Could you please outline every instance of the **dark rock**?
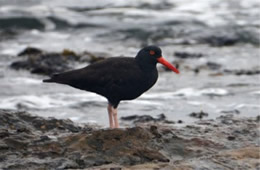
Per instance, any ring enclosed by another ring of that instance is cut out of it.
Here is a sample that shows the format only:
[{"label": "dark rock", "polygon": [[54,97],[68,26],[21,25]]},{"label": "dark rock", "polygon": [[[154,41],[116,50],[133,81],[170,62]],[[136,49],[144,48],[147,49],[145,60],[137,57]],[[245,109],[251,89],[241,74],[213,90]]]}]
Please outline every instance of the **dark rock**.
[{"label": "dark rock", "polygon": [[153,122],[157,121],[157,119],[152,117],[153,116],[147,115],[141,115],[143,116],[138,116],[136,120],[134,120],[134,123],[141,123],[139,122],[143,123],[145,122],[149,122],[153,121]]},{"label": "dark rock", "polygon": [[157,150],[149,147],[149,141],[153,139],[153,134],[146,130],[141,128],[135,127],[137,128],[133,128],[122,130],[123,129],[104,130],[94,131],[90,136],[80,135],[80,134],[72,137],[68,137],[65,139],[69,146],[69,150],[77,150],[79,149],[86,153],[90,153],[90,155],[86,157],[85,164],[87,166],[95,166],[103,164],[111,163],[111,162],[129,165],[140,163],[148,162],[156,160],[159,161],[166,161],[167,159]]},{"label": "dark rock", "polygon": [[72,65],[76,62],[89,62],[91,63],[105,59],[108,56],[105,54],[98,54],[96,55],[86,51],[82,54],[77,54],[71,50],[65,49],[60,53],[46,52],[43,51],[37,48],[31,47],[27,47],[27,48],[19,53],[18,56],[22,56],[27,57],[20,60],[14,62],[9,66],[12,68],[17,70],[21,69],[25,69],[30,71],[31,73],[49,75],[62,72],[73,69]]},{"label": "dark rock", "polygon": [[[0,128],[8,129],[16,130],[16,133],[25,133],[32,134],[33,129],[34,130],[47,131],[55,130],[60,131],[67,131],[75,133],[75,132],[79,132],[82,128],[83,127],[77,126],[75,126],[73,122],[69,120],[61,120],[53,118],[44,119],[44,118],[36,116],[31,115],[25,112],[15,112],[4,110],[0,110]],[[5,137],[7,132],[6,130],[2,130],[0,129],[0,134],[4,135]],[[10,134],[10,132],[7,133]],[[85,130],[87,129],[86,127]]]},{"label": "dark rock", "polygon": [[169,124],[175,124],[175,122],[170,120],[164,120],[163,124],[164,123]]},{"label": "dark rock", "polygon": [[76,61],[77,56],[64,56],[57,53],[47,53],[49,54],[33,55],[29,55],[27,58],[27,59],[14,62],[10,65],[10,67],[17,70],[21,69],[25,69],[30,70],[31,73],[41,74],[50,75],[54,73],[61,72],[68,70],[73,68],[69,66],[69,60]]},{"label": "dark rock", "polygon": [[199,53],[195,53],[181,52],[175,52],[174,55],[178,58],[184,59],[191,58],[199,58],[203,57],[203,54]]},{"label": "dark rock", "polygon": [[145,2],[141,3],[138,7],[137,5],[137,8],[144,9],[149,9],[149,10],[153,9],[158,11],[159,10],[165,10],[173,8],[174,6],[173,4],[168,2],[169,1],[161,1],[163,2],[156,3],[152,4],[154,3],[149,3]]},{"label": "dark rock", "polygon": [[257,28],[248,26],[243,27],[231,26],[226,26],[222,27],[214,27],[216,28],[209,27],[205,27],[203,28],[203,32],[201,32],[201,29],[191,35],[190,36],[198,42],[201,43],[206,43],[212,46],[218,47],[235,45],[239,43],[247,43],[259,46],[260,42],[260,39],[258,35],[259,34]]},{"label": "dark rock", "polygon": [[44,53],[43,52],[43,51],[37,48],[33,47],[28,47],[26,48],[22,51],[19,53],[18,52],[18,56],[31,55],[36,55]]},{"label": "dark rock", "polygon": [[1,18],[0,21],[0,28],[3,29],[22,29],[27,29],[31,30],[32,29],[42,30],[46,27],[45,26],[40,19],[33,17],[26,17],[16,16],[18,17],[12,16],[14,17]]},{"label": "dark rock", "polygon": [[226,69],[225,68],[224,73],[233,74],[238,76],[242,75],[246,75],[250,76],[251,75],[255,75],[260,74],[260,70],[242,70],[244,69],[238,70],[232,70]]},{"label": "dark rock", "polygon": [[223,46],[227,46],[236,45],[234,44],[238,43],[239,39],[237,37],[228,35],[213,35],[211,36],[205,37],[202,39],[201,40],[202,42],[210,44],[211,46],[215,46],[219,47]]},{"label": "dark rock", "polygon": [[133,123],[138,123],[153,122],[165,122],[165,121],[169,123],[173,123],[171,121],[167,121],[166,118],[167,117],[163,114],[159,114],[158,116],[157,114],[157,118],[155,118],[149,115],[144,115],[138,116],[140,115],[134,115],[122,117],[119,119],[126,121],[133,121]]},{"label": "dark rock", "polygon": [[[258,151],[259,134],[258,129],[259,125],[255,118],[237,119],[230,115],[222,116],[214,121],[206,120],[200,121],[200,123],[181,128],[163,125],[156,125],[143,124],[143,127],[137,127],[122,129],[104,129],[82,128],[75,125],[70,121],[51,118],[46,119],[23,112],[0,110],[0,169],[90,169],[115,168],[154,169],[155,165],[157,169],[173,169],[177,167],[188,167],[191,169],[204,169],[205,165],[211,169],[224,169],[229,166],[231,161],[233,169],[246,169],[246,167],[252,167],[256,170],[256,163],[260,157]],[[164,120],[165,116],[161,115],[158,119]],[[42,126],[46,127],[42,131]],[[203,165],[199,163],[203,160]]]},{"label": "dark rock", "polygon": [[46,120],[44,120],[41,118],[36,118],[32,121],[32,125],[38,130],[45,131],[49,131],[55,129],[63,130],[67,130],[71,132],[79,132],[81,129],[81,127],[75,127],[72,121],[68,120],[59,120],[54,118],[50,118]]},{"label": "dark rock", "polygon": [[9,136],[9,133],[7,129],[0,129],[0,138],[2,138],[2,139]]},{"label": "dark rock", "polygon": [[259,122],[260,122],[260,116],[259,114],[256,118],[256,121]]},{"label": "dark rock", "polygon": [[110,170],[122,170],[122,168],[118,167],[113,167],[115,168],[110,168]]},{"label": "dark rock", "polygon": [[199,68],[195,68],[194,71],[195,74],[197,74],[201,71],[200,70]]},{"label": "dark rock", "polygon": [[155,135],[156,138],[161,138],[162,136],[158,131],[158,130],[157,126],[152,126],[151,125],[150,130],[153,135]]},{"label": "dark rock", "polygon": [[[69,56],[74,56],[78,58],[80,58],[75,52],[68,49],[64,49],[61,53],[62,56],[66,56],[71,57]],[[76,58],[75,57],[75,59],[76,59]]]},{"label": "dark rock", "polygon": [[104,60],[104,59],[108,58],[108,54],[102,53],[96,53],[94,54],[90,52],[86,51],[85,50],[82,54],[81,61],[85,61],[90,63],[94,63],[98,61]]},{"label": "dark rock", "polygon": [[184,122],[182,120],[178,120],[178,121],[176,122],[180,124]]},{"label": "dark rock", "polygon": [[222,66],[223,65],[213,62],[207,62],[207,63],[196,67],[194,70],[195,73],[199,73],[200,71],[200,70],[204,69],[209,70],[214,70],[212,71],[219,70]]},{"label": "dark rock", "polygon": [[23,133],[22,132],[26,133],[30,133],[30,130],[24,127],[20,127],[22,128],[18,128],[15,130],[19,133]]},{"label": "dark rock", "polygon": [[228,136],[227,139],[231,141],[236,139],[236,137],[234,136]]},{"label": "dark rock", "polygon": [[221,111],[221,113],[230,114],[234,114],[232,113],[236,114],[240,114],[240,111],[236,109],[233,110]]},{"label": "dark rock", "polygon": [[209,69],[212,70],[217,70],[221,68],[222,66],[223,65],[213,62],[207,62],[206,64]]},{"label": "dark rock", "polygon": [[69,28],[73,28],[77,29],[78,28],[93,27],[103,27],[103,26],[99,24],[89,23],[73,23],[73,25],[70,21],[69,23],[66,19],[63,19],[59,17],[52,16],[48,16],[47,19],[54,23],[55,23],[56,28],[59,29]]},{"label": "dark rock", "polygon": [[209,114],[202,111],[199,112],[195,113],[197,112],[193,112],[188,115],[191,117],[192,117],[200,119],[203,119],[203,117],[207,117],[208,115]]},{"label": "dark rock", "polygon": [[16,29],[8,29],[4,30],[0,30],[0,41],[3,41],[15,38],[18,34],[19,31]]}]

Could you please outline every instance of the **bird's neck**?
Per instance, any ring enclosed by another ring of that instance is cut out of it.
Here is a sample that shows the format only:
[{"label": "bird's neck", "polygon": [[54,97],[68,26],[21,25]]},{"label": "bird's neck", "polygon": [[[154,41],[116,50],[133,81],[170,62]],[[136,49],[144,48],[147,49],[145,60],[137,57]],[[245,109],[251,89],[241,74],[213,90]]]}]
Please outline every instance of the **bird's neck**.
[{"label": "bird's neck", "polygon": [[135,60],[141,69],[145,71],[151,71],[156,69],[156,67],[157,61],[155,60],[156,61],[149,59],[151,58],[143,57],[141,55],[141,57],[137,55],[135,58]]}]

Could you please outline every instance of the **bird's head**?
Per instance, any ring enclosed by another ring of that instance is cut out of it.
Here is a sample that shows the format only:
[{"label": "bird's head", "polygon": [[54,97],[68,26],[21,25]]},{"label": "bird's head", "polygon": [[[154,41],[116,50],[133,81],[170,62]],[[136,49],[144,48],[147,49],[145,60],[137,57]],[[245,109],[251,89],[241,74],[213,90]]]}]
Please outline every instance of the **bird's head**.
[{"label": "bird's head", "polygon": [[155,66],[158,62],[162,64],[171,70],[178,74],[179,72],[175,67],[162,57],[162,52],[160,48],[156,46],[148,46],[146,47],[145,47],[139,51],[136,57],[137,61],[142,64],[146,67],[153,66]]}]

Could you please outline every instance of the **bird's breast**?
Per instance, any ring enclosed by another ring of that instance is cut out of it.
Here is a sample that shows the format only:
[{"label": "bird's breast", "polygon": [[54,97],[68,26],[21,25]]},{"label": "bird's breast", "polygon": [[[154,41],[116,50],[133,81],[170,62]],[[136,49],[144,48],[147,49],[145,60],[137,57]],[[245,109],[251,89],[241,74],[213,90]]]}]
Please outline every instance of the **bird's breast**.
[{"label": "bird's breast", "polygon": [[[158,74],[157,70],[153,70],[155,71],[149,73],[145,72],[139,72],[140,75],[136,75],[136,79],[133,79],[125,84],[121,84],[121,88],[117,88],[121,90],[117,91],[117,92],[119,96],[120,100],[130,100],[134,99],[138,97],[151,88],[156,82],[158,78]],[[122,82],[124,82],[123,80]]]}]

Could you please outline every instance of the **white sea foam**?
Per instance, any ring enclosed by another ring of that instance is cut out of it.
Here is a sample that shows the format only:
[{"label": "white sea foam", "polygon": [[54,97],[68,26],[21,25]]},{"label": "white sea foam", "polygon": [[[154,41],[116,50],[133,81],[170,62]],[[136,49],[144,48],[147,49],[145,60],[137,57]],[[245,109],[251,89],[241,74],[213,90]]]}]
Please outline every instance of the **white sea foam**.
[{"label": "white sea foam", "polygon": [[162,92],[158,93],[145,93],[139,98],[146,99],[158,99],[156,98],[161,99],[171,99],[176,98],[178,97],[174,96],[174,92]]},{"label": "white sea foam", "polygon": [[146,93],[144,94],[139,98],[144,99],[178,99],[178,98],[183,96],[184,97],[196,97],[205,95],[214,96],[224,96],[229,94],[230,93],[226,90],[221,88],[208,88],[200,90],[199,89],[189,88],[182,88],[184,89],[180,89],[174,92],[169,92],[151,93]]},{"label": "white sea foam", "polygon": [[27,95],[23,95],[25,96],[20,96],[10,97],[3,99],[0,102],[0,108],[7,109],[15,109],[19,108],[19,106],[36,109],[40,109],[56,107],[71,104],[71,102],[67,101],[57,100],[48,96],[43,96]]},{"label": "white sea foam", "polygon": [[221,88],[209,88],[200,90],[192,88],[183,88],[185,89],[181,89],[175,92],[174,95],[180,96],[184,96],[188,97],[197,96],[208,95],[223,96],[227,95],[230,93],[226,90]]},{"label": "white sea foam", "polygon": [[14,77],[16,78],[9,79],[9,78],[7,79],[8,83],[23,84],[38,84],[42,83],[42,80],[36,79],[25,77]]},{"label": "white sea foam", "polygon": [[260,105],[258,104],[254,104],[245,103],[241,104],[236,105],[235,109],[236,107],[236,109],[247,108],[260,108]]},{"label": "white sea foam", "polygon": [[205,102],[191,101],[186,102],[191,105],[200,107],[207,106],[211,108],[217,108],[217,106],[213,104],[208,102]]},{"label": "white sea foam", "polygon": [[163,104],[160,102],[151,101],[143,100],[133,100],[130,102],[134,104],[145,105],[153,105],[151,106],[158,105],[156,106],[161,105]]},{"label": "white sea foam", "polygon": [[73,94],[57,93],[59,94],[47,95],[38,95],[40,96],[34,95],[25,95],[12,97],[8,97],[0,101],[0,108],[7,109],[16,109],[20,107],[20,106],[33,109],[40,109],[53,108],[58,107],[67,106],[78,103],[79,102],[83,102],[87,100],[92,101],[101,101],[105,100],[104,98],[95,94],[89,93],[79,93]]},{"label": "white sea foam", "polygon": [[249,94],[260,95],[260,91],[254,91]]},{"label": "white sea foam", "polygon": [[201,90],[199,92],[204,95],[211,95],[224,96],[229,94],[229,92],[227,90],[219,88],[209,88]]}]

